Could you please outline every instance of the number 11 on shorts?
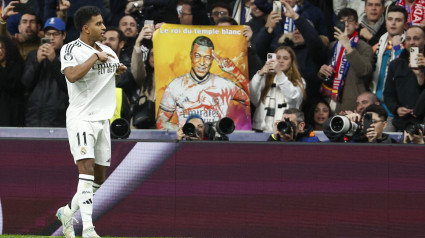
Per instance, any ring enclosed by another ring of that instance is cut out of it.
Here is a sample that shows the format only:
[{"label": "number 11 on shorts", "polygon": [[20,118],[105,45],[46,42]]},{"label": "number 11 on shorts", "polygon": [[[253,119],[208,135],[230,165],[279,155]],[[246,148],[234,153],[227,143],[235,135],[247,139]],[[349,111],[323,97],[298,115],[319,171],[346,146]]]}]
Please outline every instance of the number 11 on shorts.
[{"label": "number 11 on shorts", "polygon": [[[86,136],[86,132],[82,132],[84,133],[81,135],[83,135],[84,145],[87,146]],[[80,143],[80,136],[78,132],[77,134],[78,146],[82,145]]]}]

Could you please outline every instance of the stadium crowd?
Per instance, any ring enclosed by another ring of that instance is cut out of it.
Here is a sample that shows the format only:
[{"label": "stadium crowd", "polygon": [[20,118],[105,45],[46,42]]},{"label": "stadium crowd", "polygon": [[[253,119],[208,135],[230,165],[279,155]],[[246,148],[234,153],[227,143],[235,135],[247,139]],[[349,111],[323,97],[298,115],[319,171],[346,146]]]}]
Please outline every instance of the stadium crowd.
[{"label": "stadium crowd", "polygon": [[[364,133],[363,142],[396,143],[388,138],[387,132],[404,132],[404,143],[423,143],[423,127],[425,112],[425,60],[424,56],[425,36],[425,0],[279,0],[282,8],[276,9],[272,0],[93,0],[33,0],[7,1],[3,4],[0,20],[0,127],[65,127],[68,102],[67,87],[60,63],[60,51],[63,45],[78,38],[79,34],[74,25],[73,16],[77,9],[89,4],[100,8],[106,29],[102,43],[110,47],[128,69],[124,74],[116,77],[116,87],[122,90],[123,97],[120,103],[125,104],[123,115],[129,119],[132,128],[143,129],[156,129],[155,107],[155,80],[152,35],[164,23],[191,25],[244,25],[244,34],[248,43],[249,85],[253,130],[260,132],[273,132],[268,141],[318,141],[314,136],[314,130],[323,130],[331,140],[336,137],[329,129],[329,124],[334,115],[344,116],[355,122],[362,122],[367,114],[371,114],[371,125]],[[291,121],[294,134],[284,134],[277,127],[279,121]],[[419,125],[419,133],[405,132],[412,124]],[[275,52],[276,58],[267,61],[268,53]],[[335,141],[345,141],[339,135]],[[179,127],[179,138],[184,137]]]}]

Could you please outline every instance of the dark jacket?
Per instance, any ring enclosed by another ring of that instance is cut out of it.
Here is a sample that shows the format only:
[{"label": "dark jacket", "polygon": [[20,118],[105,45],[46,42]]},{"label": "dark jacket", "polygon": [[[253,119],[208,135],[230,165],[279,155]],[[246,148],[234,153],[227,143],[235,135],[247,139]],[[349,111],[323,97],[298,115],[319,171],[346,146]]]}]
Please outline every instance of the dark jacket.
[{"label": "dark jacket", "polygon": [[0,127],[17,127],[23,126],[24,116],[24,90],[20,80],[22,74],[24,69],[23,66],[23,59],[11,63],[7,63],[5,69],[0,65]]},{"label": "dark jacket", "polygon": [[26,111],[26,126],[31,127],[66,127],[66,110],[68,106],[68,96],[65,76],[60,72],[61,65],[59,57],[59,51],[56,51],[56,59],[52,62],[46,58],[39,64],[37,60],[37,50],[35,50],[30,52],[25,64],[25,71],[21,80],[26,89],[29,94]]},{"label": "dark jacket", "polygon": [[399,131],[403,131],[408,123],[412,123],[421,122],[421,118],[416,118],[409,114],[403,117],[399,117],[397,113],[397,108],[401,107],[405,107],[410,109],[414,109],[418,101],[420,95],[424,89],[425,85],[420,86],[417,81],[417,78],[413,71],[409,67],[409,54],[408,50],[404,49],[398,58],[391,62],[388,68],[387,78],[385,83],[384,96],[384,101],[389,111],[394,115],[393,124]]}]

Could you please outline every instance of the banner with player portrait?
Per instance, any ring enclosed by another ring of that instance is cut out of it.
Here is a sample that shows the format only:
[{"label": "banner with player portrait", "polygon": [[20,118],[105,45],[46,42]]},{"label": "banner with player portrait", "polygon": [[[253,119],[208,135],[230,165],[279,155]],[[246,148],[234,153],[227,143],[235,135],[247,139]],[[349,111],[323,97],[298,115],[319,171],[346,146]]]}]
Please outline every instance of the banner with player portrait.
[{"label": "banner with player portrait", "polygon": [[243,26],[196,26],[165,24],[155,32],[153,36],[156,91],[156,116],[158,128],[164,128],[174,130],[183,125],[189,115],[196,114],[201,115],[205,122],[213,122],[225,117],[229,117],[235,122],[236,130],[251,130],[251,119],[250,112],[247,46],[247,42],[243,34]]}]

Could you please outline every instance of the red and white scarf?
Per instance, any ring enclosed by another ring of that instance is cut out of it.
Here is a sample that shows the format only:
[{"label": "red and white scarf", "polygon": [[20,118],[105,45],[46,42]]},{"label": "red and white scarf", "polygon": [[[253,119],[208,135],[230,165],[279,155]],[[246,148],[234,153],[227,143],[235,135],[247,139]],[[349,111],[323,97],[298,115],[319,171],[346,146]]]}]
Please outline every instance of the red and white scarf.
[{"label": "red and white scarf", "polygon": [[407,5],[405,0],[398,0],[396,4],[404,7],[408,13],[408,21],[410,24],[411,25],[419,25],[421,22],[425,17],[424,10],[425,12],[425,0],[417,0],[413,3],[412,7],[410,7]]}]

